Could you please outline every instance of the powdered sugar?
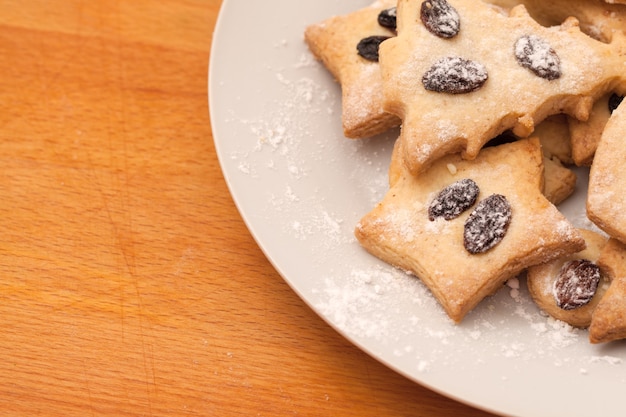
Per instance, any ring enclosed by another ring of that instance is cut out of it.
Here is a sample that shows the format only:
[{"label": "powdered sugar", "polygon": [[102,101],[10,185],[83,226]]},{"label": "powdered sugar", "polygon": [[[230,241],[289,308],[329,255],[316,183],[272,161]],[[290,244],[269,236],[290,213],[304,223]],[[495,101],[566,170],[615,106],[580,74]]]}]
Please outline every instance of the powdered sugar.
[{"label": "powdered sugar", "polygon": [[[485,345],[501,359],[513,361],[532,361],[549,357],[556,368],[577,360],[589,376],[599,361],[591,361],[592,354],[581,355],[565,352],[587,346],[586,333],[542,314],[527,295],[525,277],[513,278],[507,282],[507,289],[488,299],[469,315],[462,326],[452,324],[434,298],[418,278],[387,265],[377,263],[361,250],[352,233],[362,215],[379,201],[387,190],[387,167],[395,133],[386,138],[361,141],[347,141],[340,133],[317,139],[315,133],[320,127],[305,121],[312,115],[329,114],[328,125],[338,118],[339,90],[335,84],[320,82],[307,75],[317,67],[315,62],[302,58],[294,65],[291,77],[282,73],[274,77],[289,98],[274,104],[269,114],[259,119],[239,120],[257,140],[246,150],[234,152],[230,157],[238,164],[240,175],[261,179],[270,174],[282,177],[284,186],[270,193],[264,209],[284,219],[280,230],[289,240],[306,243],[317,264],[324,264],[332,253],[346,253],[342,267],[329,270],[311,284],[310,295],[314,308],[331,323],[347,335],[361,341],[372,340],[381,345],[390,347],[397,358],[412,361],[415,373],[430,373],[447,366],[478,366],[484,362],[482,358]],[[341,177],[346,178],[360,190],[359,210],[349,213],[338,208],[349,201],[329,200],[325,188]],[[443,232],[447,223],[443,220],[429,221],[430,233]],[[418,347],[426,341],[439,347],[426,353]],[[317,144],[318,152],[304,152],[308,140]],[[328,181],[317,182],[321,172],[329,170]],[[405,229],[406,240],[411,241],[411,229]],[[531,339],[519,337],[521,333],[531,335]],[[464,357],[473,359],[466,363],[459,362]],[[341,131],[337,123],[334,132]],[[621,361],[612,361],[617,367]]]},{"label": "powdered sugar", "polygon": [[[221,116],[213,121],[226,176],[246,221],[272,261],[308,304],[333,326],[368,352],[409,376],[444,389],[451,376],[466,387],[479,376],[494,398],[523,390],[539,378],[552,381],[556,368],[562,380],[576,376],[596,382],[596,376],[612,375],[624,365],[620,350],[589,346],[586,333],[543,315],[529,298],[524,276],[509,280],[502,290],[484,300],[460,325],[454,325],[418,278],[377,261],[360,248],[353,235],[353,229],[363,214],[375,206],[387,190],[387,169],[392,146],[398,132],[362,141],[345,140],[341,132],[339,87],[319,64],[313,60],[297,37],[302,30],[299,26],[289,38],[284,33],[263,44],[271,48],[272,60],[258,66],[262,79],[247,83],[245,78],[238,80],[236,94],[223,95],[232,99],[221,102]],[[233,88],[228,79],[212,84],[213,90],[231,92]],[[584,199],[576,198],[578,213],[583,219]],[[609,378],[610,382],[623,388],[624,380]],[[442,121],[442,130],[455,129]]]},{"label": "powdered sugar", "polygon": [[429,70],[423,75],[422,82],[426,90],[445,93],[460,94],[469,93],[478,89],[487,81],[488,77],[487,69],[481,63],[454,56],[442,58],[435,62]]},{"label": "powdered sugar", "polygon": [[535,35],[527,35],[519,38],[515,44],[514,49],[516,59],[523,67],[527,68],[540,77],[549,80],[558,79],[561,75],[561,65],[559,57],[547,41]]},{"label": "powdered sugar", "polygon": [[437,36],[444,38],[451,38],[457,35],[460,29],[461,19],[456,9],[445,0],[429,0],[422,3],[420,14],[422,22],[429,31]]}]

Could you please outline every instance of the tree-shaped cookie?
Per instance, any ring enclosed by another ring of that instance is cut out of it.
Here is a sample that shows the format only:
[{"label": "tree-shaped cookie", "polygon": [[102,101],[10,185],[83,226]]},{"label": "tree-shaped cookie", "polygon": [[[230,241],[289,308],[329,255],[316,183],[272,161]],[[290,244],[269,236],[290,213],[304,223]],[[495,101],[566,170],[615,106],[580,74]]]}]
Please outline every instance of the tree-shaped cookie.
[{"label": "tree-shaped cookie", "polygon": [[[484,149],[474,161],[463,160],[458,154],[446,156],[433,163],[430,169],[418,176],[411,175],[406,168],[400,172],[397,168],[405,165],[393,160],[392,186],[382,201],[360,221],[355,230],[355,235],[363,247],[375,256],[390,264],[412,272],[426,284],[451,318],[457,323],[484,298],[497,290],[508,279],[530,266],[582,250],[585,244],[581,235],[542,194],[543,170],[543,157],[539,140],[533,138]],[[403,142],[398,142],[393,158],[401,157]]]},{"label": "tree-shaped cookie", "polygon": [[466,159],[474,159],[485,143],[503,131],[510,129],[518,136],[524,137],[532,133],[535,124],[552,114],[563,113],[585,121],[595,100],[608,91],[625,92],[626,41],[623,33],[615,32],[611,43],[600,42],[581,32],[576,19],[569,19],[557,27],[546,28],[534,21],[523,6],[514,7],[508,15],[483,1],[465,0],[399,0],[397,8],[398,36],[383,43],[379,49],[386,110],[396,114],[403,120],[401,139],[404,143],[404,160],[412,174],[420,173],[435,160],[447,154],[461,152]]},{"label": "tree-shaped cookie", "polygon": [[308,26],[305,31],[305,41],[316,58],[320,60],[341,85],[342,91],[342,124],[345,137],[360,138],[374,136],[400,124],[400,120],[394,115],[383,111],[382,80],[378,60],[378,47],[382,41],[395,35],[396,23],[396,0],[379,0],[369,6],[345,15],[331,17],[321,22]]},{"label": "tree-shaped cookie", "polygon": [[607,2],[601,1],[577,0],[488,0],[489,3],[510,9],[517,5],[522,4],[526,7],[531,16],[544,26],[554,26],[560,24],[569,17],[574,17],[580,21],[581,30],[596,39],[609,42],[615,30],[624,30],[626,23],[626,9],[616,1]]}]

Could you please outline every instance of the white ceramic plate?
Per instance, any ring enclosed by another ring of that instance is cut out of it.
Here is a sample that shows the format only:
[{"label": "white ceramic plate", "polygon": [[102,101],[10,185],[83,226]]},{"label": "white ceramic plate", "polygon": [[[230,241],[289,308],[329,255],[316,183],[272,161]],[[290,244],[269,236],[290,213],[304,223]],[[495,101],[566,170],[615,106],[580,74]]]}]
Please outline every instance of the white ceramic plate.
[{"label": "white ceramic plate", "polygon": [[[370,4],[367,0],[299,0],[224,0],[214,38],[209,76],[211,119],[218,155],[232,195],[249,229],[271,262],[299,296],[333,327],[366,352],[407,377],[445,395],[495,413],[514,416],[623,416],[626,410],[622,397],[626,384],[626,343],[590,346],[585,331],[576,330],[542,316],[528,297],[523,279],[519,291],[508,286],[484,302],[459,325],[452,324],[419,280],[406,276],[365,253],[353,237],[353,226],[385,193],[390,152],[397,132],[360,142],[343,138],[340,119],[340,88],[324,68],[312,58],[303,41],[304,27],[335,14],[344,14]],[[579,226],[589,226],[584,215],[585,174],[582,170],[577,192],[562,209]]]}]

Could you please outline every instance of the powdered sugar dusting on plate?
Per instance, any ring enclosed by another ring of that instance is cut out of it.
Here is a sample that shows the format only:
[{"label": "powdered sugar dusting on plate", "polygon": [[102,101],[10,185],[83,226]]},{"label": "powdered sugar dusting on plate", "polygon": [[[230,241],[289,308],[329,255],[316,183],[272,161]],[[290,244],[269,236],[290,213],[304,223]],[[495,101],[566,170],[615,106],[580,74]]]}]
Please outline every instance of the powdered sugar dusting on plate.
[{"label": "powdered sugar dusting on plate", "polygon": [[[578,375],[591,376],[599,366],[623,366],[623,361],[619,356],[605,355],[588,344],[586,332],[556,321],[539,311],[526,291],[525,276],[514,277],[495,295],[486,299],[458,326],[451,322],[419,278],[377,261],[362,250],[352,233],[359,219],[381,200],[388,188],[387,168],[397,131],[368,140],[351,140],[344,138],[341,132],[340,88],[306,50],[302,43],[275,41],[275,49],[295,56],[289,67],[265,67],[272,75],[272,88],[281,91],[281,99],[269,101],[256,115],[243,117],[234,108],[227,123],[238,138],[253,138],[239,142],[227,156],[239,178],[248,182],[258,197],[255,220],[281,225],[273,230],[285,242],[285,249],[305,254],[320,271],[305,271],[312,276],[305,297],[328,322],[355,341],[367,345],[370,341],[391,348],[394,356],[410,362],[415,373],[430,373],[449,367],[480,369],[487,361],[502,361],[514,365],[502,371],[502,380],[512,380],[519,363],[547,359],[555,367],[574,366]],[[339,180],[354,185],[339,198],[332,192]],[[450,123],[433,124],[444,136],[455,129]],[[494,353],[492,358],[485,358],[485,348]],[[266,187],[268,177],[278,185]],[[422,347],[426,341],[431,348],[426,352]]]}]

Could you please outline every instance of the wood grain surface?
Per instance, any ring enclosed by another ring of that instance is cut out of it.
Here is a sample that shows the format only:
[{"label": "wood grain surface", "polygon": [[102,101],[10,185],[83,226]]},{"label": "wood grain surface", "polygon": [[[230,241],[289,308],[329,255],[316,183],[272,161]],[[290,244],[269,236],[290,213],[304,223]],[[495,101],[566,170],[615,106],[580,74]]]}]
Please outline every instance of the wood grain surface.
[{"label": "wood grain surface", "polygon": [[377,416],[488,416],[486,413],[448,399],[410,381],[379,364],[330,328],[293,293],[265,258],[249,234],[230,197],[215,154],[207,101],[207,75],[212,33],[221,3],[215,0],[0,0],[0,212],[2,221],[0,249],[0,416]]}]

